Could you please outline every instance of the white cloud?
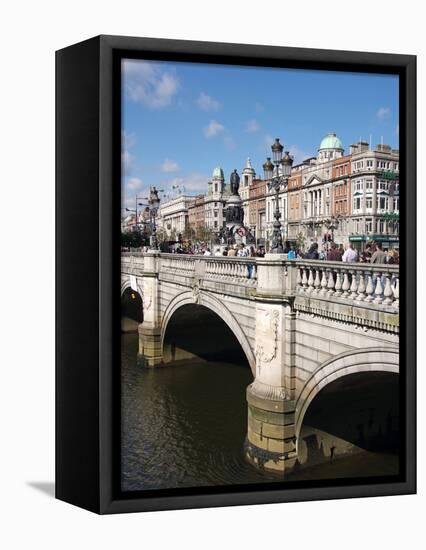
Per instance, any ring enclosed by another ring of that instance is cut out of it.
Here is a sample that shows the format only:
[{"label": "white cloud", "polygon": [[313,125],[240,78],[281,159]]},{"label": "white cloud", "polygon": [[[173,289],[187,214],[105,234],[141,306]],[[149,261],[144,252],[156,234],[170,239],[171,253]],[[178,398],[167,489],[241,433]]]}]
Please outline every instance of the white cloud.
[{"label": "white cloud", "polygon": [[260,113],[264,111],[264,107],[261,103],[257,102],[255,105],[255,111],[258,113]]},{"label": "white cloud", "polygon": [[204,131],[204,136],[208,139],[216,136],[224,132],[225,131],[225,127],[220,123],[215,120],[211,120],[209,124],[204,128],[203,133]]},{"label": "white cloud", "polygon": [[189,174],[185,176],[179,177],[174,178],[162,184],[165,191],[171,191],[173,187],[183,190],[185,194],[192,194],[204,192],[207,192],[208,176],[198,173],[194,172]]},{"label": "white cloud", "polygon": [[122,151],[121,159],[122,165],[122,174],[123,176],[127,176],[131,174],[134,160],[132,155],[127,150],[123,150],[125,151]]},{"label": "white cloud", "polygon": [[133,147],[135,145],[136,141],[136,135],[134,132],[130,132],[130,133],[123,129],[122,133],[122,137],[123,149],[129,149]]},{"label": "white cloud", "polygon": [[179,165],[174,161],[169,159],[165,159],[165,160],[161,166],[161,171],[164,172],[175,172],[179,170]]},{"label": "white cloud", "polygon": [[386,107],[380,107],[376,113],[376,116],[379,121],[382,121],[388,118],[390,114],[390,109]]},{"label": "white cloud", "polygon": [[136,177],[132,177],[134,178],[130,178],[126,186],[128,190],[132,191],[136,191],[140,190],[143,186],[143,183],[141,179]]},{"label": "white cloud", "polygon": [[208,95],[203,92],[201,92],[196,102],[198,106],[201,110],[209,112],[212,111],[216,111],[220,110],[221,106],[221,104],[219,101]]},{"label": "white cloud", "polygon": [[162,70],[161,66],[152,62],[137,60],[127,60],[123,62],[124,73],[123,80],[125,90],[128,96],[132,101],[141,103],[150,108],[159,109],[169,106],[178,91],[180,84],[178,79],[174,71],[166,71]]},{"label": "white cloud", "polygon": [[255,133],[259,131],[260,129],[260,127],[258,123],[255,119],[251,119],[246,123],[245,130],[248,133]]},{"label": "white cloud", "polygon": [[133,147],[136,142],[136,137],[134,133],[129,133],[124,130],[122,132],[122,151],[121,155],[122,169],[122,176],[129,176],[132,171],[134,163],[134,158],[129,149]]}]

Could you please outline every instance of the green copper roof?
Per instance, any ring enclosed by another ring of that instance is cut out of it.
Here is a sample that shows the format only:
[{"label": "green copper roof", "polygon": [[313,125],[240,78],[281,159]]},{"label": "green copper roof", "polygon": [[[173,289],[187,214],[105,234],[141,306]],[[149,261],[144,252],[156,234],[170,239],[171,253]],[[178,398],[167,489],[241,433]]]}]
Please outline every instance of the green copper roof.
[{"label": "green copper roof", "polygon": [[319,150],[326,149],[338,149],[343,150],[343,146],[342,143],[335,133],[328,133],[322,140],[319,147]]},{"label": "green copper roof", "polygon": [[213,171],[213,178],[219,178],[224,179],[224,173],[222,168],[220,167],[216,167]]}]

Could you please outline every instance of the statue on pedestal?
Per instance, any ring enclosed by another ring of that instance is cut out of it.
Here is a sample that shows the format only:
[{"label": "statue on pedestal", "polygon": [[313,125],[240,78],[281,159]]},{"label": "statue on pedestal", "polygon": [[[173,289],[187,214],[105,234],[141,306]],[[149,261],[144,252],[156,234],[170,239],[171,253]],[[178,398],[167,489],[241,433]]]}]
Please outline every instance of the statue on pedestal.
[{"label": "statue on pedestal", "polygon": [[240,177],[238,174],[236,169],[235,168],[232,174],[231,173],[230,182],[230,187],[232,195],[238,195],[239,185],[240,181]]}]

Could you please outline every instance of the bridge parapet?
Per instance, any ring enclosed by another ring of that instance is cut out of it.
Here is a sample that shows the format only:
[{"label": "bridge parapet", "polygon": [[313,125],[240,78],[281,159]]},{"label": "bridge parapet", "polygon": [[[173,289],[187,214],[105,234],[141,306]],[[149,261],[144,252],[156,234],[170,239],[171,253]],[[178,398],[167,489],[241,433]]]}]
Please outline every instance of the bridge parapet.
[{"label": "bridge parapet", "polygon": [[136,255],[131,253],[125,252],[127,253],[122,253],[121,260],[121,270],[122,274],[139,276],[143,276],[144,268],[144,258],[142,254],[138,254]]},{"label": "bridge parapet", "polygon": [[397,312],[399,308],[399,267],[391,265],[347,263],[337,262],[326,262],[319,260],[297,260],[295,264],[297,269],[296,290],[298,295],[319,296],[324,299],[350,301],[365,305],[371,305],[378,308]]},{"label": "bridge parapet", "polygon": [[264,258],[243,258],[170,254],[151,252],[147,254],[138,253],[125,253],[122,258],[122,275],[151,276],[158,277],[160,281],[167,281],[229,295],[242,296],[255,300],[269,299],[275,301],[294,300],[296,310],[319,314],[323,311],[329,313],[333,310],[343,318],[362,325],[367,318],[372,326],[388,329],[391,325],[394,332],[399,324],[399,266],[390,265],[331,262],[319,260],[287,260],[285,255],[268,255]]}]

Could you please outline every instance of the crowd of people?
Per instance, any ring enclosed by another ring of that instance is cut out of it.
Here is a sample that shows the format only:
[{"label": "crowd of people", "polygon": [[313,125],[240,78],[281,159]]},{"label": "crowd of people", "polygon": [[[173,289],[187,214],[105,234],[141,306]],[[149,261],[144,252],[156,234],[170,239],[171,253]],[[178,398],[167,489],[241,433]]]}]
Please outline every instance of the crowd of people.
[{"label": "crowd of people", "polygon": [[[363,251],[359,251],[350,243],[345,247],[341,244],[333,243],[326,249],[320,249],[317,242],[312,243],[307,250],[297,248],[294,244],[287,241],[285,244],[283,253],[287,255],[287,259],[301,259],[324,260],[336,262],[384,264],[399,264],[399,254],[397,250],[393,249],[387,249],[383,250],[382,244],[374,241],[367,243]],[[179,254],[234,257],[265,257],[266,250],[264,246],[255,246],[243,243],[225,246],[223,245],[209,245],[203,242],[197,243],[188,243],[181,243],[169,248],[168,252]],[[147,251],[149,247],[145,247]]]},{"label": "crowd of people", "polygon": [[364,250],[360,252],[350,243],[344,249],[343,245],[332,243],[328,251],[320,251],[317,243],[313,243],[305,254],[297,255],[297,257],[307,259],[324,260],[337,262],[341,261],[351,263],[357,262],[361,263],[382,264],[399,264],[399,256],[398,251],[391,249],[383,250],[381,242],[372,242],[366,244]]}]

